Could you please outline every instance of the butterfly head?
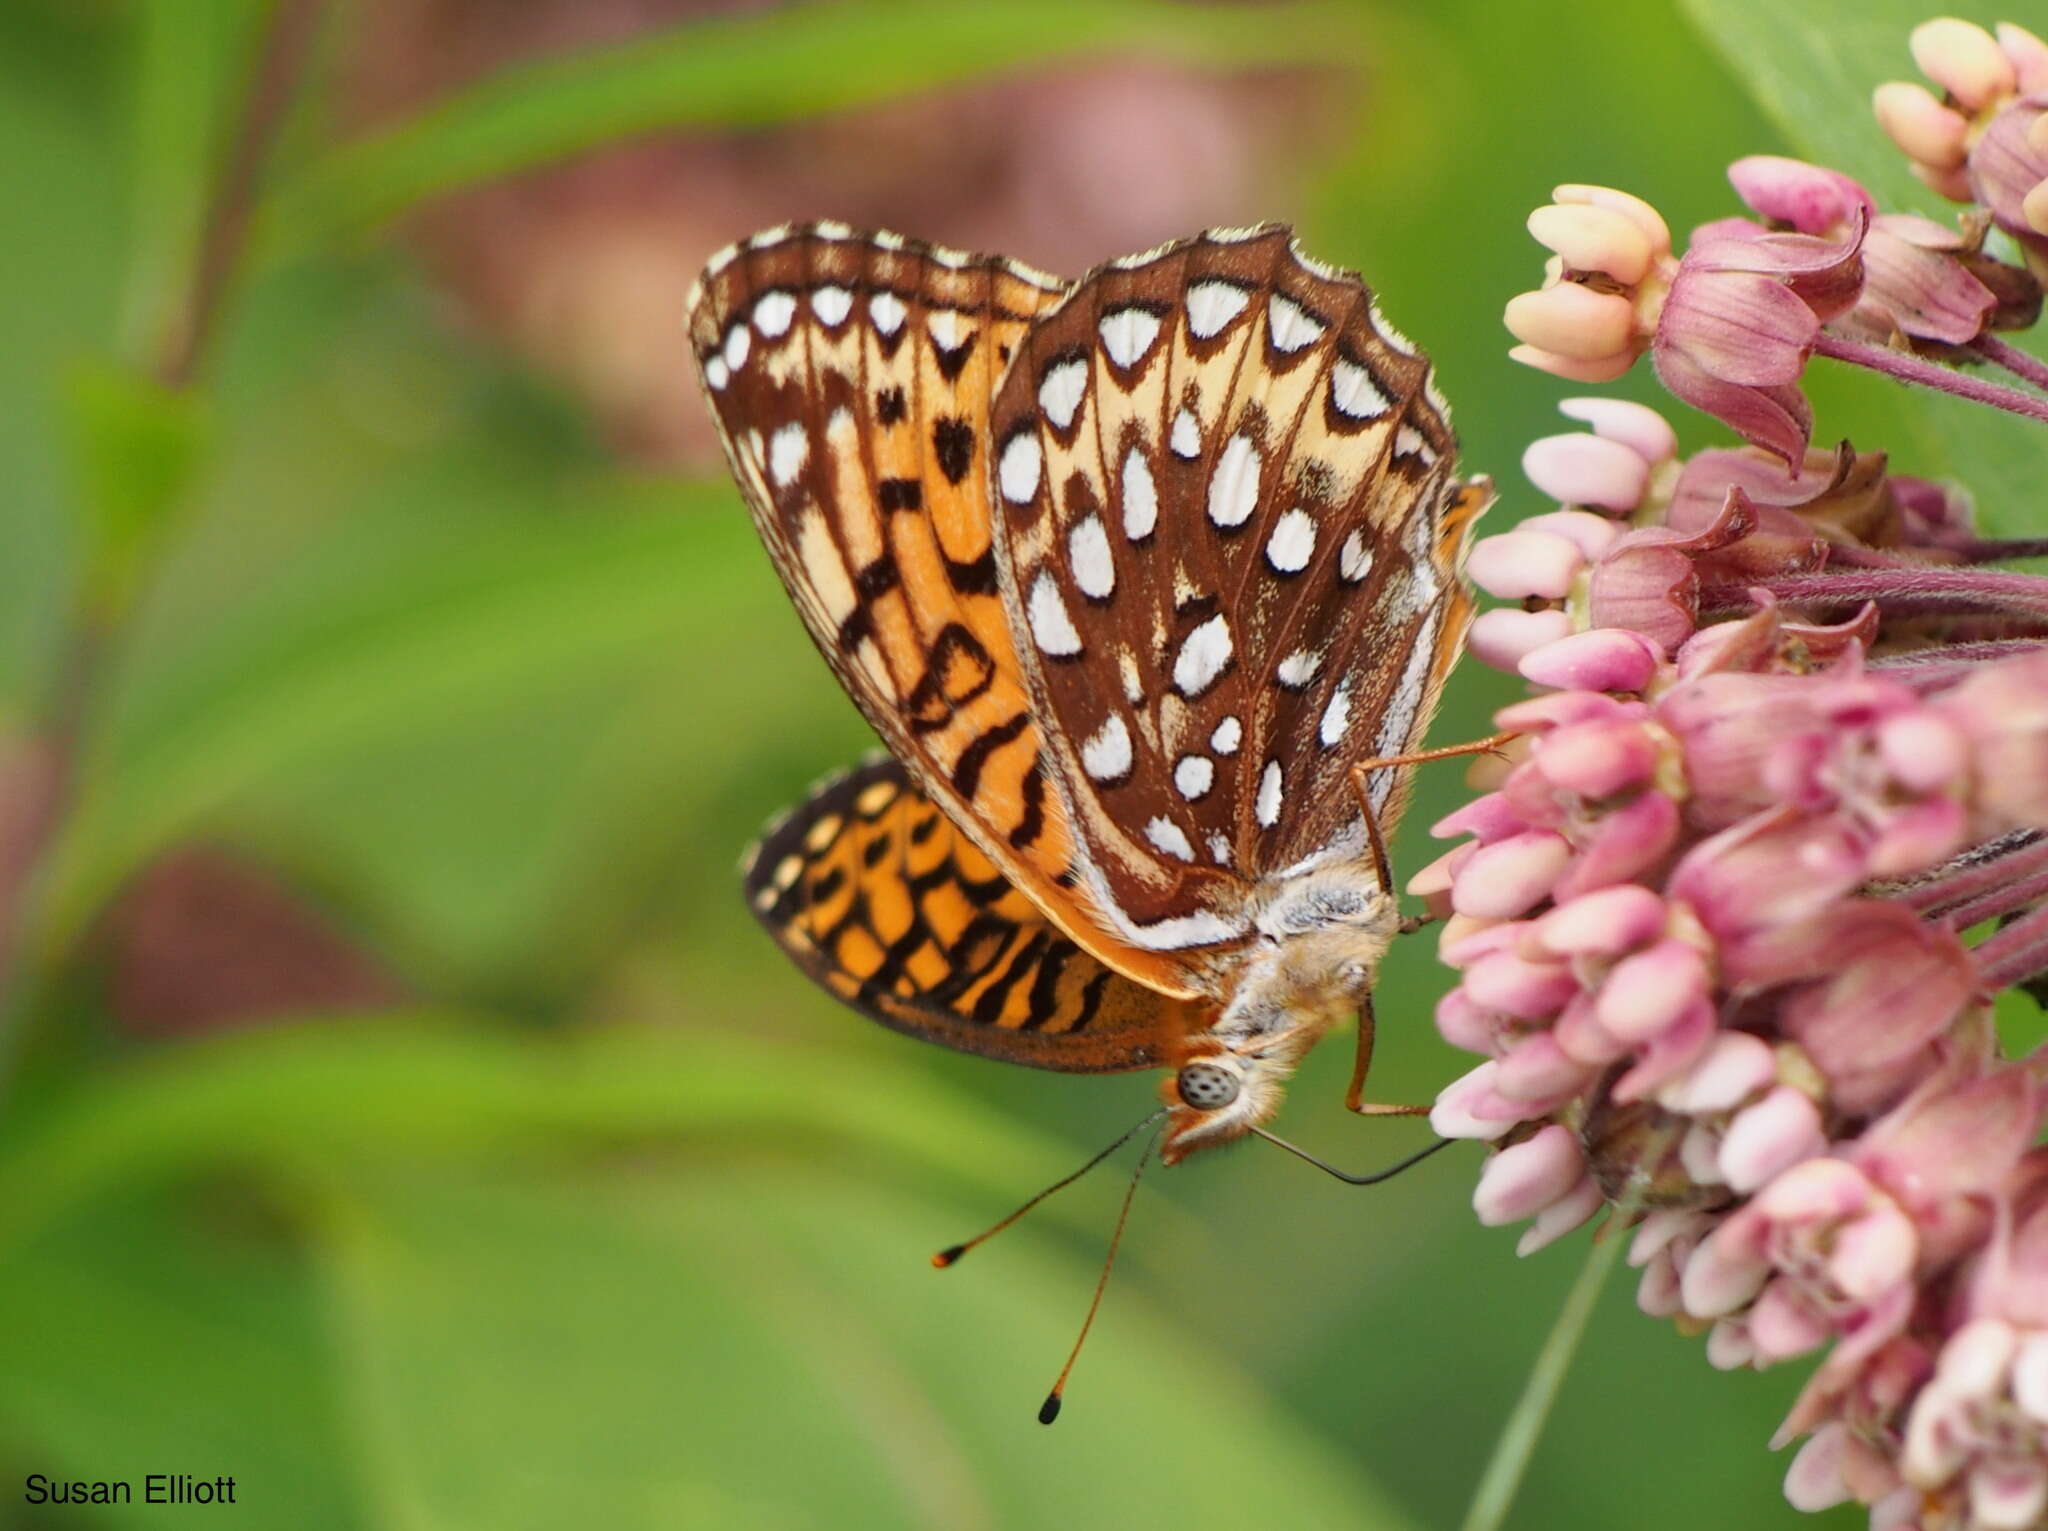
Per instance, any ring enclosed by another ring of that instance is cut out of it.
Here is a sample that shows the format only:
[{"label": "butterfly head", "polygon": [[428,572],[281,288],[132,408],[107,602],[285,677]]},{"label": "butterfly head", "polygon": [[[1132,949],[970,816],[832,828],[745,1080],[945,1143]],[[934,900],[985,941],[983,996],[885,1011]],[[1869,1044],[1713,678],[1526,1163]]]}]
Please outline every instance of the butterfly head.
[{"label": "butterfly head", "polygon": [[1231,1141],[1269,1122],[1284,1100],[1285,1085],[1308,1050],[1332,1028],[1356,1016],[1398,923],[1398,911],[1364,863],[1342,863],[1286,880],[1270,890],[1253,917],[1260,936],[1240,964],[1234,989],[1211,1028],[1190,1038],[1162,1092],[1170,1116],[1161,1158],[1170,1165],[1197,1149]]}]

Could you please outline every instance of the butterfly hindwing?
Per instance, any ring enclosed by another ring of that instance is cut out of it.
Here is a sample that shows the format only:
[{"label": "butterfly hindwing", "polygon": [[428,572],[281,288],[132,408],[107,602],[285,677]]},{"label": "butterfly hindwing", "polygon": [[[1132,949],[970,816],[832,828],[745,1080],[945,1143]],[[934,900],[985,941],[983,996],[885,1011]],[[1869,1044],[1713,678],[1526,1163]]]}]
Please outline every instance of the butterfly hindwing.
[{"label": "butterfly hindwing", "polygon": [[[1362,281],[1307,260],[1283,227],[1215,232],[1098,269],[1026,333],[992,410],[993,482],[1005,598],[1075,839],[1081,894],[1127,942],[1162,952],[1226,944],[1247,934],[1253,886],[1314,859],[1363,853],[1363,827],[1346,773],[1355,761],[1407,752],[1421,735],[1468,614],[1457,570],[1468,520],[1483,498],[1453,481],[1454,439],[1426,359],[1381,320]],[[1377,820],[1388,832],[1402,805],[1407,773],[1389,768],[1371,779]]]},{"label": "butterfly hindwing", "polygon": [[839,1000],[890,1027],[960,1050],[1053,1070],[1098,1073],[1141,1068],[1160,1062],[1189,1024],[1183,1004],[1122,976],[1063,936],[892,759],[876,759],[821,785],[750,852],[745,868],[745,893],[757,916],[801,968]]}]

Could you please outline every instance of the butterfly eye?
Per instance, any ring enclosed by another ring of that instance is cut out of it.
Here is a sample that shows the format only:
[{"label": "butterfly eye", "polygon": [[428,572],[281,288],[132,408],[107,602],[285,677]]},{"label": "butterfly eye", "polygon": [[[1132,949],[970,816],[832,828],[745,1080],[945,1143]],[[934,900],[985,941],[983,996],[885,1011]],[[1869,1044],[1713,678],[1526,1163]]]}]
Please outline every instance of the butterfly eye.
[{"label": "butterfly eye", "polygon": [[1214,1063],[1194,1062],[1185,1065],[1178,1071],[1177,1082],[1178,1093],[1185,1104],[1200,1110],[1217,1110],[1236,1101],[1240,1091],[1239,1081],[1234,1073]]}]

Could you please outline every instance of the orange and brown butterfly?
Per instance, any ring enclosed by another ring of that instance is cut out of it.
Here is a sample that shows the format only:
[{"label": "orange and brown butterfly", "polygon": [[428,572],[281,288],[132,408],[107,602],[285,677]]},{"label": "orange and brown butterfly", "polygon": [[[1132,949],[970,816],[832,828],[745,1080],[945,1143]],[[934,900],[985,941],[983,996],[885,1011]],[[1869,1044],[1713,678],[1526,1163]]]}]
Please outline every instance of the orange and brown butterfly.
[{"label": "orange and brown butterfly", "polygon": [[1364,1076],[1374,970],[1400,922],[1380,847],[1407,798],[1409,767],[1353,768],[1415,752],[1471,612],[1458,569],[1487,484],[1454,477],[1454,437],[1427,358],[1383,320],[1362,280],[1309,259],[1283,226],[1213,231],[1107,264],[1072,283],[1012,262],[823,221],[765,231],[713,257],[692,298],[688,333],[733,471],[796,609],[891,754],[826,783],[766,833],[745,864],[746,893],[759,919],[802,969],[849,1006],[891,1027],[965,1052],[1078,1073],[1164,1067],[1165,1162],[1263,1128],[1304,1051],[1334,1026],[1359,1016]]}]

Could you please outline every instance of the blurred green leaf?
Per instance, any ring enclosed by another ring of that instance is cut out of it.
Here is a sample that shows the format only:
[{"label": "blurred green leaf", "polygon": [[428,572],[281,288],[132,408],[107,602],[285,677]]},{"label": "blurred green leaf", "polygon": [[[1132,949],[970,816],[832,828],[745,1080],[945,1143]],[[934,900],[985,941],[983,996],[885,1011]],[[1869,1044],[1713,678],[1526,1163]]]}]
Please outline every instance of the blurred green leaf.
[{"label": "blurred green leaf", "polygon": [[752,1167],[683,1182],[466,1184],[415,1177],[345,1192],[325,1224],[340,1348],[356,1359],[351,1399],[392,1521],[493,1531],[595,1524],[626,1531],[655,1526],[982,1528],[1172,1524],[1185,1527],[1394,1528],[1403,1524],[1363,1479],[1262,1398],[1256,1386],[1153,1317],[1137,1290],[1114,1290],[1058,1428],[1032,1422],[1038,1396],[1069,1340],[1091,1276],[1086,1254],[1056,1259],[1028,1229],[955,1274],[919,1269],[933,1209],[856,1173]]},{"label": "blurred green leaf", "polygon": [[67,1208],[114,1188],[227,1167],[291,1174],[368,1158],[616,1145],[652,1139],[785,1142],[834,1137],[943,1167],[964,1183],[1001,1198],[1064,1167],[1045,1142],[962,1102],[914,1072],[876,1067],[845,1056],[753,1044],[731,1037],[609,1030],[578,1039],[531,1038],[431,1013],[280,1026],[188,1046],[89,1079],[68,1096],[14,1120],[0,1137],[0,1242],[15,1241]]},{"label": "blurred green leaf", "polygon": [[344,145],[279,189],[269,210],[270,234],[290,252],[387,220],[423,198],[562,158],[611,140],[663,129],[752,127],[854,107],[1001,71],[1110,50],[1134,51],[1187,64],[1237,69],[1280,64],[1344,65],[1360,59],[1366,30],[1357,12],[1319,0],[1189,7],[1158,0],[982,0],[814,0],[757,14],[705,21],[620,45],[507,69],[393,127]]},{"label": "blurred green leaf", "polygon": [[309,768],[373,741],[447,723],[573,685],[596,667],[695,636],[710,650],[729,627],[729,595],[708,582],[687,602],[678,591],[710,519],[671,511],[604,516],[594,511],[576,520],[500,520],[480,530],[454,523],[392,534],[382,545],[357,536],[336,544],[349,563],[328,563],[313,549],[209,629],[173,669],[156,662],[149,685],[129,688],[88,744],[79,804],[54,854],[46,948],[62,949],[113,887],[145,857],[266,774]]},{"label": "blurred green leaf", "polygon": [[87,530],[87,601],[102,618],[118,614],[132,588],[136,569],[181,506],[208,441],[209,414],[203,402],[192,394],[170,390],[132,369],[110,365],[80,363],[67,376],[66,399],[72,459]]},{"label": "blurred green leaf", "polygon": [[[203,1226],[187,1200],[128,1195],[95,1204],[0,1259],[0,1342],[9,1360],[0,1370],[0,1408],[18,1465],[56,1478],[127,1478],[140,1502],[145,1472],[170,1471],[235,1477],[236,1507],[203,1512],[301,1531],[347,1531],[364,1526],[349,1438],[328,1374],[334,1359],[320,1306],[297,1252],[253,1230]],[[162,1528],[182,1510],[138,1502],[95,1512],[94,1524]],[[60,1510],[42,1524],[74,1525],[74,1511]]]},{"label": "blurred green leaf", "polygon": [[[1756,6],[1752,0],[1682,0],[1697,26],[1801,153],[1861,180],[1885,211],[1915,211],[1951,224],[1957,209],[1912,177],[1904,157],[1876,125],[1869,106],[1872,89],[1886,80],[1917,77],[1907,48],[1910,30],[1936,13],[1922,0],[1810,0],[1798,6]],[[1973,491],[1980,521],[1990,535],[2037,535],[2042,527],[2038,498],[2042,461],[2038,426],[1937,392],[1893,388],[1912,434],[1906,443],[1858,441],[1859,447],[1886,446],[1897,469],[1935,478],[1951,478]],[[1989,25],[2001,17],[1998,5],[1966,4],[1943,11]]]}]

